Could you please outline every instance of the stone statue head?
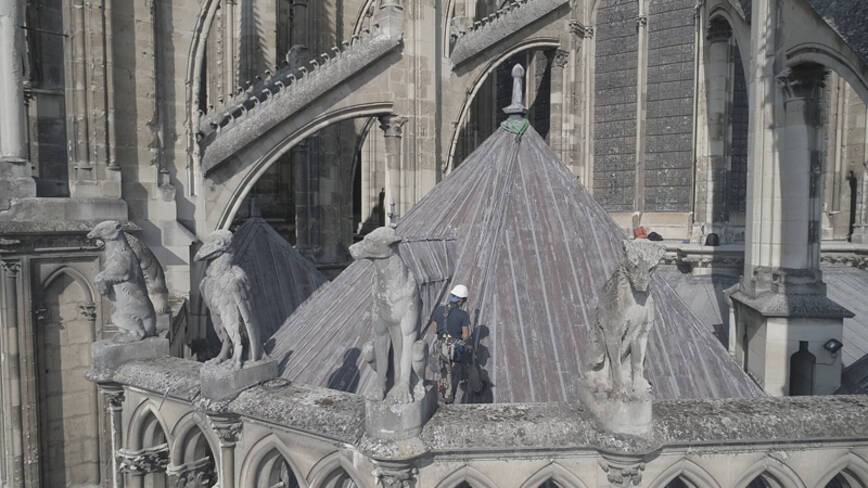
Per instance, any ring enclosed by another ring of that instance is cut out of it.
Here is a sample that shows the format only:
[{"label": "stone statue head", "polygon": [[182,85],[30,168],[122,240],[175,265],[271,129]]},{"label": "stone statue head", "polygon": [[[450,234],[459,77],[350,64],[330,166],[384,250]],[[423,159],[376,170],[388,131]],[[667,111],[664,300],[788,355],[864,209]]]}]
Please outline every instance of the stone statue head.
[{"label": "stone statue head", "polygon": [[362,241],[350,246],[349,251],[352,256],[355,260],[368,259],[385,259],[394,255],[396,251],[393,246],[401,241],[401,237],[397,235],[394,229],[388,226],[378,228],[366,235]]},{"label": "stone statue head", "polygon": [[104,241],[115,240],[122,236],[123,226],[118,220],[107,220],[96,225],[86,236],[90,239],[99,239]]},{"label": "stone statue head", "polygon": [[214,232],[206,239],[202,246],[193,258],[198,261],[205,261],[213,259],[223,254],[230,249],[233,235],[231,231],[221,229]]},{"label": "stone statue head", "polygon": [[652,274],[659,262],[665,254],[665,247],[655,242],[643,239],[623,240],[623,246],[625,255],[624,266],[630,283],[635,290],[643,292],[647,292],[649,287]]}]

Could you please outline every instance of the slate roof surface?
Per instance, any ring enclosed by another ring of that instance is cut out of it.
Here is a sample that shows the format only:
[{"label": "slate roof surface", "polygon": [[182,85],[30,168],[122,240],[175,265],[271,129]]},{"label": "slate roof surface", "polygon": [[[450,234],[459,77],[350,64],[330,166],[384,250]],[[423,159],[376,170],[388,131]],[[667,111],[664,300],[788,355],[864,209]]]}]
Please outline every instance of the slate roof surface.
[{"label": "slate roof surface", "polygon": [[[469,158],[406,214],[396,231],[410,242],[401,243],[400,254],[419,277],[419,267],[407,254],[425,255],[429,267],[446,270],[423,280],[423,324],[450,284],[465,283],[471,291],[467,307],[473,321],[478,363],[489,388],[464,402],[528,402],[579,401],[577,392],[589,327],[597,293],[613,270],[620,255],[624,234],[531,128],[521,136],[502,129],[495,132]],[[280,360],[283,377],[297,382],[365,393],[372,373],[359,357],[362,345],[370,338],[370,264],[356,262],[299,308],[273,337],[272,357]],[[730,358],[724,348],[698,321],[664,280],[656,279],[654,291],[659,313],[650,340],[647,371],[657,398],[711,398],[760,396],[762,392]]]},{"label": "slate roof surface", "polygon": [[237,264],[246,272],[253,290],[254,312],[263,330],[262,337],[270,337],[296,309],[305,300],[318,288],[328,281],[324,275],[317,269],[282,237],[262,218],[255,217],[249,219],[234,231],[232,243]]}]

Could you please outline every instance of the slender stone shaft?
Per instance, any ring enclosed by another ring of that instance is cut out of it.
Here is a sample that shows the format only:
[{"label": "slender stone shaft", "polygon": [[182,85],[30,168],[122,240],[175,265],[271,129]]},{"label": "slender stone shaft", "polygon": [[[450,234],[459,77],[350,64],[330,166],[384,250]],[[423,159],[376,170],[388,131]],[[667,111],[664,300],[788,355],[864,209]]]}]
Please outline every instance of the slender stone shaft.
[{"label": "slender stone shaft", "polygon": [[0,160],[13,162],[24,162],[26,158],[24,97],[23,90],[23,71],[19,32],[19,0],[0,0],[0,66],[4,66],[0,73],[0,104],[3,108],[3,114],[0,120]]}]

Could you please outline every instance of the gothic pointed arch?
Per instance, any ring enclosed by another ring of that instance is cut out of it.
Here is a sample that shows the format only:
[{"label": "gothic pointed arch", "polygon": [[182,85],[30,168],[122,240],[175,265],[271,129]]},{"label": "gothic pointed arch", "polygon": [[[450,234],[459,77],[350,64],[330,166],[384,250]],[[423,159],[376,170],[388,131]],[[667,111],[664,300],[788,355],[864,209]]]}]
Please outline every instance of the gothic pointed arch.
[{"label": "gothic pointed arch", "polygon": [[394,103],[387,101],[381,102],[369,102],[353,105],[344,105],[331,111],[323,113],[287,134],[282,134],[282,139],[273,141],[273,145],[264,151],[256,144],[242,149],[239,156],[233,158],[233,163],[226,165],[232,168],[219,168],[210,177],[215,184],[214,195],[208,198],[209,202],[206,212],[207,232],[228,228],[233,221],[237,212],[244,202],[245,198],[262,175],[288,151],[308,137],[331,125],[351,119],[373,117],[393,113]]},{"label": "gothic pointed arch", "polygon": [[854,60],[849,58],[839,51],[821,42],[805,42],[789,48],[786,52],[786,66],[791,68],[800,64],[811,63],[820,64],[833,71],[841,77],[845,79],[850,86],[859,96],[864,103],[868,104],[868,76],[862,71]]},{"label": "gothic pointed arch", "polygon": [[763,486],[773,488],[806,488],[806,484],[792,468],[781,461],[768,456],[761,459],[744,472],[746,473],[735,485],[736,488],[753,488],[759,486]]},{"label": "gothic pointed arch", "polygon": [[556,462],[551,462],[541,468],[527,479],[521,486],[521,488],[537,488],[548,482],[553,482],[561,488],[586,488],[587,486],[580,478]]},{"label": "gothic pointed arch", "polygon": [[247,488],[269,488],[273,486],[280,486],[288,488],[307,488],[307,485],[291,455],[290,451],[280,439],[273,434],[269,434],[257,441],[248,451],[242,462],[241,473],[241,486]]},{"label": "gothic pointed arch", "polygon": [[861,457],[853,453],[849,453],[835,462],[818,481],[817,486],[821,488],[829,486],[836,478],[843,478],[849,486],[848,488],[868,488],[868,461]]},{"label": "gothic pointed arch", "polygon": [[67,276],[77,284],[85,295],[86,300],[93,305],[94,302],[95,292],[90,282],[83,273],[73,267],[67,266],[63,266],[50,273],[43,281],[41,285],[42,290],[48,289],[53,283],[57,279],[62,276]]},{"label": "gothic pointed arch", "polygon": [[170,446],[169,465],[166,472],[180,482],[193,482],[200,483],[195,486],[210,486],[217,481],[216,463],[217,457],[215,453],[219,452],[218,444],[209,435],[210,430],[203,425],[195,412],[190,412],[176,423],[172,433],[173,440]]},{"label": "gothic pointed arch", "polygon": [[649,486],[656,488],[663,488],[668,486],[672,482],[677,479],[690,488],[721,488],[721,486],[708,471],[696,463],[687,458],[683,458],[668,466]]},{"label": "gothic pointed arch", "polygon": [[437,484],[435,488],[455,488],[467,486],[471,488],[496,488],[497,486],[492,480],[482,473],[474,468],[465,464],[454,471]]},{"label": "gothic pointed arch", "polygon": [[308,477],[309,482],[309,486],[321,488],[354,488],[364,486],[358,481],[360,478],[353,467],[352,464],[341,451],[335,451],[320,460],[316,464],[311,470]]},{"label": "gothic pointed arch", "polygon": [[[152,447],[164,443],[168,444],[170,440],[164,419],[159,414],[159,410],[150,399],[146,399],[138,405],[131,416],[131,420],[128,427],[125,445],[127,449],[138,450]],[[162,442],[157,441],[162,437]]]}]

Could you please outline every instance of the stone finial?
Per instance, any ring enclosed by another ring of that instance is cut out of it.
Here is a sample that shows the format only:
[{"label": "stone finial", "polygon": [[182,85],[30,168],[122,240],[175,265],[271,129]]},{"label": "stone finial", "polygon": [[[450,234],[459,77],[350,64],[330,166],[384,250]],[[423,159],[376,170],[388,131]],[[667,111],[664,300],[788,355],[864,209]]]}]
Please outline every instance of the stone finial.
[{"label": "stone finial", "polygon": [[114,325],[126,333],[117,337],[116,340],[125,342],[141,340],[157,334],[157,322],[155,310],[151,300],[139,258],[130,245],[121,223],[112,219],[96,225],[87,236],[90,239],[100,239],[104,244],[104,256],[102,269],[95,277],[94,282],[99,293],[109,299],[114,307],[111,320]]},{"label": "stone finial", "polygon": [[513,86],[511,104],[503,110],[505,114],[523,116],[527,114],[527,109],[523,102],[524,96],[523,78],[525,74],[525,70],[522,65],[516,64],[512,70]]},{"label": "stone finial", "polygon": [[259,325],[255,320],[252,310],[250,283],[244,270],[235,264],[233,251],[231,251],[232,233],[227,230],[217,230],[206,240],[195,256],[195,260],[207,262],[207,267],[199,287],[204,302],[210,312],[213,325],[222,342],[221,352],[213,361],[216,365],[228,361],[231,350],[232,368],[240,370],[244,361],[260,361],[263,356]]},{"label": "stone finial", "polygon": [[602,290],[594,315],[594,322],[591,330],[589,358],[585,366],[585,376],[582,396],[585,403],[607,430],[623,434],[643,435],[651,429],[651,386],[645,377],[645,360],[649,333],[655,317],[655,304],[650,290],[653,272],[665,253],[665,247],[655,242],[640,239],[624,241],[621,260]]}]

